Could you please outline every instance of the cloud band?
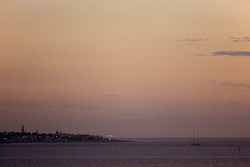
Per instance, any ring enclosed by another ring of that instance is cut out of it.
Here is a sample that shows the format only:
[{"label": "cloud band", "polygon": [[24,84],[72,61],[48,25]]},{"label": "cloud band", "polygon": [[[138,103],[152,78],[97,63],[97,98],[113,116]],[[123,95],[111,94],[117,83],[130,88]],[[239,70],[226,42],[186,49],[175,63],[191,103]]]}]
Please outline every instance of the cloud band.
[{"label": "cloud band", "polygon": [[215,56],[225,55],[232,56],[250,56],[250,52],[248,51],[216,51],[218,52],[213,52],[212,55]]}]

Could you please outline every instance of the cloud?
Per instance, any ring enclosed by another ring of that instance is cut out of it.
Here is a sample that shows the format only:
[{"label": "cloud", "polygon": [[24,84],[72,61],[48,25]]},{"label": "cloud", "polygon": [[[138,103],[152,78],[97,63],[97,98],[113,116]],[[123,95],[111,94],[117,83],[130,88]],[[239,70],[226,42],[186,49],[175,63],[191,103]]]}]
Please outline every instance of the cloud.
[{"label": "cloud", "polygon": [[107,94],[104,96],[109,97],[113,97],[117,95],[113,94]]},{"label": "cloud", "polygon": [[216,51],[218,52],[213,52],[212,55],[213,56],[227,55],[230,56],[250,56],[250,52],[248,51]]},{"label": "cloud", "polygon": [[8,101],[4,102],[0,102],[0,106],[15,107],[22,108],[20,107],[35,108],[45,107],[48,108],[80,108],[86,110],[93,108],[91,105],[87,104],[72,103],[68,102],[69,103],[54,101],[13,101],[11,102]]},{"label": "cloud", "polygon": [[194,56],[206,56],[206,54],[197,54]]},{"label": "cloud", "polygon": [[194,42],[205,41],[209,39],[198,38],[194,38],[190,39],[191,38],[187,38],[183,40],[178,40],[176,41],[190,42]]},{"label": "cloud", "polygon": [[207,82],[213,85],[217,84],[217,80],[210,80]]},{"label": "cloud", "polygon": [[122,112],[124,113],[120,113],[120,115],[127,116],[141,116],[141,114],[139,113],[134,113]]},{"label": "cloud", "polygon": [[220,85],[225,86],[227,86],[241,88],[239,87],[250,89],[250,84],[236,83],[229,82],[225,82]]},{"label": "cloud", "polygon": [[239,104],[239,102],[233,101],[227,101],[227,103],[232,104]]},{"label": "cloud", "polygon": [[245,37],[241,38],[237,37],[230,37],[232,42],[250,42],[250,37]]}]

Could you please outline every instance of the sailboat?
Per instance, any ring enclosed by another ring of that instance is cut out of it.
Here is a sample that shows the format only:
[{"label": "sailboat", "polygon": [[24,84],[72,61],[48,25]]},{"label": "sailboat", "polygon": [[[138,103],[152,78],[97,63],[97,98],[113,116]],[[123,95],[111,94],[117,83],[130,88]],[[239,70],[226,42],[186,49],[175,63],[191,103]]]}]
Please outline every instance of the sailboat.
[{"label": "sailboat", "polygon": [[194,146],[200,146],[199,140],[198,137],[196,141],[195,134],[194,132],[193,144],[192,142],[191,145]]}]

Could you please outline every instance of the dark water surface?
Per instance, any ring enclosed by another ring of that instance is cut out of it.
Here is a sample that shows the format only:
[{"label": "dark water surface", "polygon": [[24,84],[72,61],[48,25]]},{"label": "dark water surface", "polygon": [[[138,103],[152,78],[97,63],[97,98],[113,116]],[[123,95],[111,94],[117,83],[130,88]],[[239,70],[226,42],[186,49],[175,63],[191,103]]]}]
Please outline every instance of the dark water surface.
[{"label": "dark water surface", "polygon": [[108,167],[112,166],[123,167],[127,166],[138,167],[143,167],[182,166],[209,166],[250,166],[250,139],[200,139],[201,146],[190,146],[190,139],[138,139],[134,142],[94,143],[46,143],[0,144],[0,166],[3,167],[74,167],[86,166],[93,167],[101,166]]}]

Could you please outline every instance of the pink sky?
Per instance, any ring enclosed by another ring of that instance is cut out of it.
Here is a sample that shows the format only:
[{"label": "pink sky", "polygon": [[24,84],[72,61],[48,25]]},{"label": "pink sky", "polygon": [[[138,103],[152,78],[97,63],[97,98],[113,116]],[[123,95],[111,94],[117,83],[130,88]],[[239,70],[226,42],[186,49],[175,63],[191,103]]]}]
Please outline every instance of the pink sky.
[{"label": "pink sky", "polygon": [[151,0],[137,1],[133,0],[119,1],[115,0],[53,1],[27,0],[19,1],[12,1],[0,1],[0,123],[0,131],[20,131],[23,123],[26,131],[54,132],[57,130],[69,133],[83,133],[96,134],[105,136],[111,134],[115,137],[192,137],[194,130],[201,137],[250,137],[250,38],[250,0],[223,0],[219,1],[181,0]]}]

